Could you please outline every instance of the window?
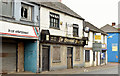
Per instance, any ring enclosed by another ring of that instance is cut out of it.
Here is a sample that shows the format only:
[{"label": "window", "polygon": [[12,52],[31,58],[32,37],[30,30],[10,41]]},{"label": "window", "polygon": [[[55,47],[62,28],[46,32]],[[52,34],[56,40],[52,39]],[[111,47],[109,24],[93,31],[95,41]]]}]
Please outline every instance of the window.
[{"label": "window", "polygon": [[61,58],[60,53],[60,46],[53,46],[53,62],[60,62],[61,60],[61,59],[60,56]]},{"label": "window", "polygon": [[73,36],[78,37],[78,29],[79,29],[77,24],[73,24]]},{"label": "window", "polygon": [[93,61],[95,61],[95,51],[93,51]]},{"label": "window", "polygon": [[28,21],[32,21],[32,10],[33,10],[32,6],[28,5],[22,3],[21,6],[21,19],[28,20]]},{"label": "window", "polygon": [[[0,8],[2,10],[2,12],[0,12],[0,13],[2,16],[11,17],[13,16],[13,3],[12,0],[10,0],[8,1],[8,0],[2,0],[2,2],[0,1],[1,3],[0,4],[2,5],[2,8]],[[2,4],[1,3],[2,3]]]},{"label": "window", "polygon": [[85,50],[85,62],[89,62],[90,60],[90,51],[89,50]]},{"label": "window", "polygon": [[50,27],[55,28],[59,28],[59,15],[54,13],[51,13],[50,11]]},{"label": "window", "polygon": [[76,47],[76,61],[80,61],[80,47]]}]

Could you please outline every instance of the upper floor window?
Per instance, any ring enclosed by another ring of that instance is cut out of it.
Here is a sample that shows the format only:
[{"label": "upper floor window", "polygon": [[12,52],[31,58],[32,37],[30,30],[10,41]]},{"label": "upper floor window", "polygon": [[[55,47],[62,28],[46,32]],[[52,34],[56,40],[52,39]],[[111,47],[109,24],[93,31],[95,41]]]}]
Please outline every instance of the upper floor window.
[{"label": "upper floor window", "polygon": [[22,3],[21,6],[21,18],[28,21],[32,21],[32,17],[33,13],[32,15],[33,11],[32,13],[33,7],[32,6],[25,4]]},{"label": "upper floor window", "polygon": [[50,27],[57,28],[59,29],[59,19],[60,21],[59,15],[54,13],[50,12]]},{"label": "upper floor window", "polygon": [[79,33],[78,29],[79,31],[79,26],[77,24],[73,24],[73,36],[78,37],[78,31]]},{"label": "upper floor window", "polygon": [[9,0],[2,0],[1,2],[0,0],[0,5],[2,5],[0,9],[3,11],[1,12],[0,13],[2,16],[11,17],[13,16],[13,4],[12,0],[7,1]]}]

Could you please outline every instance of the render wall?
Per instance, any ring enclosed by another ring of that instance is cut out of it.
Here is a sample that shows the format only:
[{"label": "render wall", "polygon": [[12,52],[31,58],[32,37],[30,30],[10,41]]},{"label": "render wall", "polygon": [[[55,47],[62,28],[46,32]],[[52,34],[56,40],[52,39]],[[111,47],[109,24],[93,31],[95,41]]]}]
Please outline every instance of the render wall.
[{"label": "render wall", "polygon": [[[95,32],[94,34],[91,30],[89,33],[89,38],[88,36],[89,42],[88,40],[88,45],[85,45],[84,50],[84,57],[85,67],[95,66],[100,65],[100,52],[96,52],[95,53],[95,61],[93,61],[93,52],[92,47],[93,49],[93,44],[95,41],[94,37],[96,36],[94,36]],[[85,50],[90,50],[90,61],[89,62],[85,62]],[[107,36],[102,34],[101,33],[101,38],[100,42],[103,44],[106,44],[107,47]],[[107,58],[107,53],[106,52],[106,57]],[[106,59],[106,64],[107,62],[107,60],[108,59]],[[104,39],[105,36],[105,41]],[[98,55],[96,54],[98,53]],[[98,63],[98,64],[97,65],[97,63]]]},{"label": "render wall", "polygon": [[[41,27],[40,25],[40,30],[45,29],[45,30],[49,30],[51,35],[62,36],[73,37],[73,26],[71,25],[76,24],[80,25],[79,26],[79,37],[82,38],[83,36],[83,20],[78,19],[70,16],[63,13],[58,12],[44,7],[41,7],[40,14],[40,18],[41,22],[40,20]],[[52,12],[58,14],[59,14],[60,18],[60,22],[64,22],[62,23],[64,24],[60,25],[60,29],[59,30],[57,29],[49,28],[50,26],[50,14],[48,13]]]}]

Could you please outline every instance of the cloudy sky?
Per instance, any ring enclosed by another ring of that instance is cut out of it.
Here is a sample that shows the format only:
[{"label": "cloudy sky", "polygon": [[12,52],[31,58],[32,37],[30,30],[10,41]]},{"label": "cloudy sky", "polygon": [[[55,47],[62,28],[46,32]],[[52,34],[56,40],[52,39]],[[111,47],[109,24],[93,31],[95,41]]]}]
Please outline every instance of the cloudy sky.
[{"label": "cloudy sky", "polygon": [[114,23],[118,24],[118,3],[120,0],[62,0],[62,4],[63,3],[69,7],[74,11],[84,18],[87,22],[88,21],[96,26],[100,28],[101,27],[107,24],[112,24],[112,22],[116,22]]}]

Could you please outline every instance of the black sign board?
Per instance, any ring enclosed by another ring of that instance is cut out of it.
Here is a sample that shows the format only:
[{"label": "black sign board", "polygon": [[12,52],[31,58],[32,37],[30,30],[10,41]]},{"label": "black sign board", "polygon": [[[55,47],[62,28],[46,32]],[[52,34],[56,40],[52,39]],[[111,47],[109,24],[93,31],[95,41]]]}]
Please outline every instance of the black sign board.
[{"label": "black sign board", "polygon": [[77,45],[84,45],[84,40],[80,39],[72,38],[57,36],[51,35],[49,36],[49,40],[47,36],[46,38],[48,39],[43,40],[42,41],[42,42],[46,42],[55,43],[64,44]]}]

